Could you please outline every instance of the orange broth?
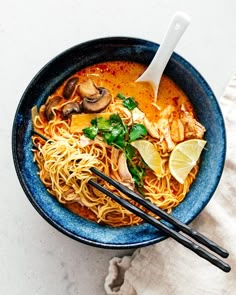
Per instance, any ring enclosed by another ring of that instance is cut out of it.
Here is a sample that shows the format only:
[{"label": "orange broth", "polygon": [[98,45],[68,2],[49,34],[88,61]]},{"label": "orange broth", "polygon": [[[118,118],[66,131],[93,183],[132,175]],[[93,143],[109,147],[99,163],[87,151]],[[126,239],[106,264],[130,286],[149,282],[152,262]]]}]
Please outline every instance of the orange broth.
[{"label": "orange broth", "polygon": [[93,80],[97,86],[108,88],[114,98],[119,92],[126,96],[134,97],[139,104],[139,108],[145,113],[149,120],[154,122],[157,121],[160,112],[164,110],[169,105],[173,105],[178,110],[183,103],[187,111],[193,111],[191,104],[184,92],[180,89],[176,83],[165,75],[162,76],[160,83],[157,101],[157,105],[159,110],[151,104],[154,94],[151,85],[148,83],[140,82],[138,83],[134,81],[143,73],[146,68],[144,65],[132,62],[122,61],[113,61],[102,63],[88,67],[80,71],[75,75],[79,77],[81,83],[89,78]]}]

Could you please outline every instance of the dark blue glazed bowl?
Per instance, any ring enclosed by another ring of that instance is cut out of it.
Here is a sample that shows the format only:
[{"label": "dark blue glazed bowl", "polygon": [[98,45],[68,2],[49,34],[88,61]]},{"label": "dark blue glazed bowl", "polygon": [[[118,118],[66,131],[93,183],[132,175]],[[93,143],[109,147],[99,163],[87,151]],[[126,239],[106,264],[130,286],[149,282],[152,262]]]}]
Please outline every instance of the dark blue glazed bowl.
[{"label": "dark blue glazed bowl", "polygon": [[[75,72],[83,68],[100,62],[116,60],[126,60],[138,62],[148,65],[152,59],[159,46],[154,43],[141,39],[122,37],[113,37],[94,40],[80,44],[62,53],[49,62],[33,79],[25,91],[19,103],[13,124],[12,139],[12,147],[14,163],[19,180],[28,198],[37,211],[52,225],[60,231],[72,238],[90,245],[107,248],[130,248],[144,246],[159,242],[166,238],[165,234],[146,223],[136,226],[117,228],[97,224],[86,220],[68,211],[51,196],[41,182],[37,174],[37,168],[33,160],[31,137],[32,126],[31,119],[31,108],[35,105],[40,106],[47,98],[64,80]],[[197,70],[187,61],[180,56],[174,53],[166,67],[165,74],[175,81],[188,96],[195,109],[199,120],[206,128],[207,149],[202,154],[200,170],[196,179],[184,201],[173,211],[173,215],[185,223],[189,223],[200,213],[210,200],[218,184],[223,170],[226,148],[226,140],[224,123],[221,111],[214,95],[207,83]]]}]

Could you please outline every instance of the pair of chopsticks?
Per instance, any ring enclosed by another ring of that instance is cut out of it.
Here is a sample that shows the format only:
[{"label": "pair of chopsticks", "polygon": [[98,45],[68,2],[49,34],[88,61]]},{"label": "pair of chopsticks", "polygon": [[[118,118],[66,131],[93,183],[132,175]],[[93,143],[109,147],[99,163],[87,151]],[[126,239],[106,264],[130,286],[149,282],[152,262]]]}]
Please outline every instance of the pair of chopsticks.
[{"label": "pair of chopsticks", "polygon": [[[192,241],[184,235],[174,229],[170,228],[165,224],[153,217],[148,214],[141,209],[135,206],[126,200],[118,196],[105,188],[93,180],[89,180],[88,183],[114,200],[118,203],[150,224],[162,231],[169,236],[201,257],[205,259],[211,263],[225,272],[229,272],[232,268],[226,263],[213,254]],[[107,176],[100,171],[93,167],[92,166],[91,172],[103,179],[133,200],[140,204],[147,209],[160,217],[164,220],[171,224],[176,228],[189,236],[212,251],[224,258],[227,258],[229,254],[227,251],[203,235],[177,219],[159,208],[150,202],[146,200],[125,186],[113,179]]]}]

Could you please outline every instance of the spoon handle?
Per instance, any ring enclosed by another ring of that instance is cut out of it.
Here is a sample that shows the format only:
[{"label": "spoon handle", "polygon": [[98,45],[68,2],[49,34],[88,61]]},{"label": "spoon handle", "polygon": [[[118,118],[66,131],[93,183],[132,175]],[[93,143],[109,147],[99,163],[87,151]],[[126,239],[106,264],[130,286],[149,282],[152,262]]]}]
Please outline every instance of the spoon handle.
[{"label": "spoon handle", "polygon": [[152,61],[145,72],[137,79],[137,82],[142,82],[147,81],[151,83],[153,87],[154,91],[154,102],[155,102],[157,95],[160,80],[164,70],[178,42],[188,26],[190,22],[190,17],[186,13],[182,12],[176,12],[172,19],[170,23],[167,31],[161,43],[159,48],[154,57]]}]

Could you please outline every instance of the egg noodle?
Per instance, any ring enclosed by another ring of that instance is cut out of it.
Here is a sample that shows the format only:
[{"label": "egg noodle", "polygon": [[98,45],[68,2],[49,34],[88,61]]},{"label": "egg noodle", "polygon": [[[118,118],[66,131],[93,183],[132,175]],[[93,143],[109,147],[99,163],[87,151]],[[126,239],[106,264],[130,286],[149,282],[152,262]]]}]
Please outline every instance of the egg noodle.
[{"label": "egg noodle", "polygon": [[[65,204],[76,203],[87,208],[94,213],[97,222],[115,226],[119,226],[139,224],[142,220],[138,217],[105,195],[94,188],[88,185],[88,180],[93,179],[118,195],[122,195],[115,188],[91,173],[90,168],[95,167],[107,175],[121,182],[123,182],[118,172],[118,164],[117,159],[120,152],[116,147],[107,144],[99,138],[94,140],[89,140],[87,144],[83,143],[84,137],[83,132],[71,133],[68,120],[59,120],[56,116],[47,123],[43,118],[43,107],[33,119],[34,130],[48,139],[46,140],[36,134],[32,136],[33,143],[37,148],[33,149],[34,155],[34,159],[38,165],[40,178],[50,194],[56,197],[60,203]],[[169,153],[165,142],[152,137],[148,134],[145,139],[152,142],[161,155],[163,173],[162,177],[158,177],[149,169],[143,179],[143,191],[146,198],[168,213],[182,201],[189,190],[190,186],[194,179],[198,170],[198,166],[194,167],[183,184],[179,183],[171,176],[168,165]],[[120,101],[113,101],[104,112],[110,111],[119,114],[125,124],[130,125],[132,124],[131,114],[123,109]],[[122,197],[127,198],[123,194]]]}]

